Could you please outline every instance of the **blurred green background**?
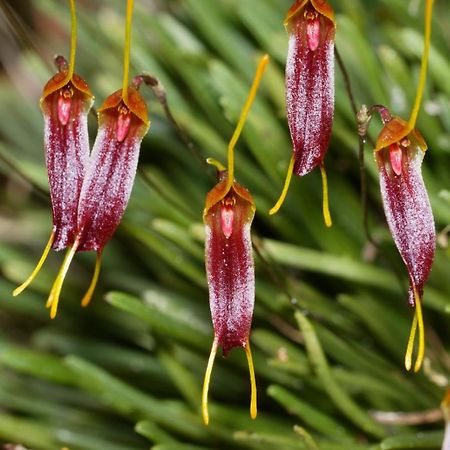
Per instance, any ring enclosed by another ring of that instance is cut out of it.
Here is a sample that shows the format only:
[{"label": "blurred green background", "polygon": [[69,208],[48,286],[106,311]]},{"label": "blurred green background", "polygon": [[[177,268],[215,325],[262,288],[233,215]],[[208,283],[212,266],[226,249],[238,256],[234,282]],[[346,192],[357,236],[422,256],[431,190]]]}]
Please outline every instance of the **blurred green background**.
[{"label": "blurred green background", "polygon": [[[355,121],[340,71],[336,67],[336,107],[332,141],[326,161],[334,226],[327,230],[322,221],[320,172],[294,179],[286,202],[278,215],[270,218],[267,211],[279,196],[291,152],[284,107],[284,66],[288,39],[282,24],[290,0],[136,0],[132,44],[132,74],[146,70],[161,79],[174,115],[196,146],[192,152],[181,142],[152,93],[143,87],[153,125],[141,148],[140,169],[123,223],[105,250],[101,278],[91,306],[82,310],[78,305],[88,285],[96,256],[79,253],[66,278],[57,319],[51,322],[44,303],[63,256],[52,252],[39,277],[25,293],[13,299],[10,291],[30,273],[46,242],[52,225],[42,141],[43,122],[38,103],[42,87],[54,72],[52,60],[54,53],[69,54],[70,16],[67,0],[0,1],[0,17],[0,265],[0,442],[20,443],[37,450],[100,450],[292,449],[323,450],[440,449],[445,425],[438,409],[447,387],[450,362],[448,350],[450,305],[449,252],[445,227],[450,223],[450,60],[450,3],[436,0],[428,82],[418,126],[429,146],[422,168],[434,211],[439,238],[436,259],[424,297],[427,344],[425,366],[420,374],[405,373],[403,359],[413,311],[407,304],[407,274],[388,231],[381,206],[377,174],[369,142],[366,148],[370,229],[380,248],[373,248],[364,237],[359,189],[358,141]],[[226,147],[246,96],[258,58],[265,51],[272,58],[236,152],[236,179],[250,189],[258,206],[253,232],[256,249],[256,303],[251,337],[259,392],[259,414],[256,422],[249,419],[249,379],[244,351],[237,349],[227,359],[217,358],[210,393],[211,426],[203,427],[200,414],[200,393],[212,336],[204,268],[202,212],[205,195],[214,184],[214,170],[203,163],[208,156],[226,162]],[[381,103],[391,107],[394,114],[408,118],[420,69],[424,2],[419,0],[331,0],[337,15],[337,46],[348,71],[357,104]],[[121,86],[125,0],[115,0],[77,1],[79,36],[76,71],[87,80],[99,106],[105,97]],[[402,424],[406,413],[415,413],[417,424]],[[90,115],[91,139],[95,136],[96,119]],[[370,134],[375,138],[380,124],[373,120]]]}]

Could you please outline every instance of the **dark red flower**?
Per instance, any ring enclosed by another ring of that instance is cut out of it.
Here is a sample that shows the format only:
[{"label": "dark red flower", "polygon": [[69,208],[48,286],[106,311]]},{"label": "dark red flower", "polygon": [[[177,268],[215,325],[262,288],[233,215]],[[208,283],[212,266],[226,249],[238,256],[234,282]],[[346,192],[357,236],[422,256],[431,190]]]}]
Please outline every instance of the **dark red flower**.
[{"label": "dark red flower", "polygon": [[115,231],[122,217],[128,202],[136,173],[141,142],[149,128],[147,108],[143,99],[137,89],[142,81],[138,81],[132,86],[128,85],[133,0],[127,0],[123,87],[107,98],[98,112],[99,127],[93,150],[90,156],[87,129],[87,117],[93,98],[85,82],[72,72],[75,62],[76,28],[75,1],[70,0],[72,21],[72,43],[70,65],[61,57],[56,58],[61,70],[45,86],[41,104],[45,119],[45,141],[54,223],[53,231],[44,252],[35,269],[27,280],[12,293],[16,295],[23,291],[39,272],[51,247],[57,250],[68,247],[67,253],[50,292],[47,302],[52,319],[56,316],[61,289],[75,252],[93,250],[98,252],[93,278],[81,304],[85,307],[90,301],[99,276],[102,250]]},{"label": "dark red flower", "polygon": [[41,103],[45,123],[44,134],[44,144],[52,207],[54,236],[52,248],[56,250],[61,250],[73,244],[76,231],[78,201],[90,151],[87,122],[87,116],[93,103],[93,96],[84,80],[75,74],[70,74],[67,68],[51,78],[44,88]]},{"label": "dark red flower", "polygon": [[129,86],[124,95],[122,89],[109,96],[99,110],[99,127],[93,150],[90,156],[79,199],[77,217],[77,227],[74,241],[67,254],[51,290],[46,306],[51,308],[50,315],[53,319],[56,315],[60,293],[65,276],[76,252],[93,250],[98,252],[94,274],[88,290],[82,300],[82,307],[89,304],[99,276],[102,250],[115,231],[122,217],[128,202],[135,177],[141,142],[150,127],[145,102],[135,87]]},{"label": "dark red flower", "polygon": [[255,205],[249,192],[235,181],[227,191],[227,171],[220,173],[221,181],[207,194],[204,216],[206,234],[205,243],[205,255],[211,313],[213,321],[215,339],[225,355],[233,348],[239,346],[245,348],[250,332],[254,304],[255,284],[253,259],[250,229],[255,213]]},{"label": "dark red flower", "polygon": [[416,306],[416,314],[413,324],[412,332],[406,358],[406,366],[408,370],[411,366],[411,356],[416,328],[419,325],[419,352],[415,367],[415,372],[420,369],[424,349],[423,324],[421,308],[424,286],[428,278],[432,265],[435,252],[436,240],[434,220],[429,199],[423,180],[421,172],[421,165],[427,146],[420,133],[415,129],[411,129],[408,123],[397,117],[393,118],[385,110],[381,112],[384,125],[376,144],[375,155],[380,175],[381,191],[384,209],[389,228],[396,245],[408,271],[410,281],[409,292],[409,302],[412,306]]},{"label": "dark red flower", "polygon": [[141,95],[136,88],[129,86],[126,96],[122,96],[122,89],[117,91],[107,98],[99,110],[99,128],[83,183],[79,201],[77,220],[77,247],[78,251],[92,250],[101,252],[107,241],[111,238],[123,215],[130,196],[136,172],[141,142],[149,128],[147,108]]},{"label": "dark red flower", "polygon": [[62,56],[56,57],[55,61],[60,71],[45,84],[40,103],[44,119],[44,144],[52,208],[53,224],[51,235],[40,259],[35,268],[27,279],[12,292],[14,296],[19,295],[34,279],[42,267],[51,249],[61,250],[74,244],[77,227],[77,214],[79,198],[85,173],[90,151],[88,135],[87,116],[92,106],[94,98],[85,81],[73,72],[74,58],[74,50],[72,50],[70,67]]},{"label": "dark red flower", "polygon": [[245,349],[249,367],[251,386],[251,398],[250,411],[251,417],[255,418],[257,413],[256,400],[256,383],[249,339],[253,313],[255,290],[255,279],[251,237],[251,226],[256,210],[254,202],[248,190],[235,182],[230,184],[227,170],[219,170],[220,182],[207,194],[203,216],[205,227],[205,257],[210,306],[214,329],[214,340],[205,377],[202,401],[203,416],[205,424],[210,423],[207,407],[207,399],[212,367],[218,347],[221,347],[225,357],[233,347],[241,347]]},{"label": "dark red flower", "polygon": [[264,55],[260,60],[250,92],[242,110],[238,123],[228,146],[228,169],[215,160],[209,159],[208,162],[216,166],[219,174],[219,183],[207,194],[203,216],[205,227],[205,257],[211,314],[214,327],[214,339],[205,375],[202,396],[202,413],[205,424],[209,424],[208,403],[208,393],[213,364],[218,348],[221,346],[225,357],[233,347],[241,347],[245,349],[249,368],[251,387],[250,416],[255,419],[257,412],[257,395],[255,375],[249,340],[255,296],[255,278],[250,227],[254,217],[256,208],[250,193],[234,180],[234,149],[243,127],[269,59],[268,55]]},{"label": "dark red flower", "polygon": [[336,25],[332,8],[326,1],[312,0],[297,0],[288,13],[285,22],[289,35],[289,47],[286,68],[286,104],[288,121],[292,140],[295,161],[293,169],[295,175],[303,176],[322,163],[328,148],[332,127],[334,108],[334,41]]},{"label": "dark red flower", "polygon": [[320,165],[323,185],[323,209],[324,219],[327,226],[332,224],[328,206],[328,191],[324,160],[329,144],[332,128],[334,109],[334,43],[336,26],[332,7],[324,0],[297,0],[289,11],[285,20],[285,25],[289,35],[289,46],[286,67],[286,104],[288,124],[293,145],[293,151],[283,191],[275,206],[269,211],[272,215],[279,210],[287,194],[292,174],[304,176]]}]

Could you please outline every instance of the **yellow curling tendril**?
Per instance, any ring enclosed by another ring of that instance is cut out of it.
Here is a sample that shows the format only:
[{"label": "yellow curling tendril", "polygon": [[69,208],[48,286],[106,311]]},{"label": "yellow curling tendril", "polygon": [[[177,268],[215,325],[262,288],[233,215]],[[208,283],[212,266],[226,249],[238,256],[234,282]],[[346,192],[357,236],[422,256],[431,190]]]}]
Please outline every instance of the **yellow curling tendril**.
[{"label": "yellow curling tendril", "polygon": [[96,287],[98,280],[100,272],[101,264],[101,256],[102,256],[100,252],[98,252],[96,256],[96,262],[93,276],[90,284],[88,289],[81,302],[81,306],[86,308],[89,304]]},{"label": "yellow curling tendril", "polygon": [[66,254],[62,264],[59,272],[52,286],[46,305],[47,308],[50,308],[50,316],[52,320],[56,317],[60,294],[65,278],[78,246],[76,241],[73,246],[69,248]]},{"label": "yellow curling tendril", "polygon": [[70,55],[68,71],[68,78],[72,78],[74,72],[75,64],[76,51],[77,41],[77,26],[76,11],[75,0],[69,0],[71,13],[71,42]]},{"label": "yellow curling tendril", "polygon": [[329,209],[329,202],[328,187],[326,171],[323,162],[320,166],[321,175],[322,179],[323,203],[323,215],[325,224],[328,228],[332,226],[332,221]]},{"label": "yellow curling tendril", "polygon": [[293,169],[295,161],[295,159],[294,155],[292,155],[290,161],[287,171],[286,177],[283,189],[278,200],[274,206],[270,209],[269,214],[272,215],[278,212],[278,211],[284,202],[286,198],[289,188],[293,173]]},{"label": "yellow curling tendril", "polygon": [[122,98],[126,99],[127,97],[129,82],[130,51],[131,49],[131,38],[132,18],[133,14],[134,0],[127,0],[126,20],[125,35],[124,55],[123,66],[123,75],[122,94]]},{"label": "yellow curling tendril", "polygon": [[426,80],[431,36],[431,30],[432,12],[434,0],[427,0],[425,8],[425,20],[424,43],[424,47],[421,64],[421,68],[419,81],[414,104],[408,123],[410,130],[413,130],[415,127],[423,96]]},{"label": "yellow curling tendril", "polygon": [[33,281],[40,271],[50,251],[54,241],[56,233],[52,232],[44,250],[36,266],[28,278],[19,286],[13,291],[13,296],[17,296],[27,288],[29,284]]},{"label": "yellow curling tendril", "polygon": [[418,347],[416,361],[414,365],[414,372],[418,372],[422,365],[424,357],[425,349],[425,334],[423,316],[421,302],[420,298],[415,287],[414,288],[415,310],[414,318],[412,324],[407,346],[405,357],[405,368],[409,371],[412,367],[412,358],[414,347],[417,328],[419,332]]},{"label": "yellow curling tendril", "polygon": [[217,339],[214,339],[211,350],[205,374],[203,387],[202,394],[202,415],[205,426],[209,424],[208,399],[208,395],[211,377],[213,367],[218,348],[218,343]]},{"label": "yellow curling tendril", "polygon": [[250,378],[251,391],[250,412],[251,419],[255,419],[257,415],[257,391],[255,373],[252,355],[251,352],[249,339],[247,339],[245,350],[247,358]]},{"label": "yellow curling tendril", "polygon": [[236,127],[228,146],[228,175],[227,190],[231,189],[234,179],[234,149],[242,131],[259,86],[266,67],[269,61],[269,57],[266,53],[260,60],[250,91],[242,110]]},{"label": "yellow curling tendril", "polygon": [[215,166],[218,171],[225,171],[226,169],[224,165],[217,160],[211,157],[206,159],[207,164]]}]

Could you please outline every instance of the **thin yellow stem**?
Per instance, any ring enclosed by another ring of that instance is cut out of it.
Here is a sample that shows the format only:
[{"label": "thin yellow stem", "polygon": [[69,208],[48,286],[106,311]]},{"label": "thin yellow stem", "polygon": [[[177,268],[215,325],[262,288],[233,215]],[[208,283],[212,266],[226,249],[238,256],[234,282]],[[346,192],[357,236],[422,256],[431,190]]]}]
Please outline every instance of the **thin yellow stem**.
[{"label": "thin yellow stem", "polygon": [[288,192],[293,173],[293,169],[295,160],[294,154],[293,154],[290,161],[288,168],[286,177],[283,189],[281,194],[278,200],[274,206],[270,209],[269,214],[272,215],[278,212],[284,202]]},{"label": "thin yellow stem", "polygon": [[326,171],[323,162],[320,166],[321,175],[322,179],[323,199],[323,215],[325,224],[328,228],[332,226],[332,222],[330,213],[329,208],[329,202],[328,187]]},{"label": "thin yellow stem", "polygon": [[427,71],[429,56],[431,33],[432,12],[434,0],[426,0],[425,13],[424,47],[421,64],[421,68],[418,86],[415,100],[408,124],[411,130],[415,127],[423,96],[426,81]]},{"label": "thin yellow stem", "polygon": [[417,327],[417,316],[415,313],[414,316],[412,324],[408,341],[407,348],[405,355],[405,367],[408,372],[411,368],[412,364],[412,355],[414,347],[415,338]]},{"label": "thin yellow stem", "polygon": [[251,419],[255,419],[257,415],[257,391],[255,373],[254,367],[249,340],[247,340],[245,350],[247,358],[249,370],[251,389],[250,413]]},{"label": "thin yellow stem", "polygon": [[226,170],[226,167],[216,159],[210,157],[206,159],[207,164],[215,166],[218,171],[222,171]]},{"label": "thin yellow stem", "polygon": [[76,241],[73,246],[69,248],[64,259],[59,272],[54,282],[47,301],[46,307],[50,308],[50,316],[52,320],[56,317],[59,299],[60,293],[67,273],[69,268],[77,249],[78,244]]},{"label": "thin yellow stem", "polygon": [[96,262],[93,276],[91,282],[87,291],[82,300],[81,305],[83,307],[87,307],[89,304],[96,287],[99,277],[101,265],[101,259],[102,255],[99,251],[96,256]]},{"label": "thin yellow stem", "polygon": [[71,13],[71,44],[69,64],[68,72],[70,79],[74,72],[77,41],[77,26],[76,11],[75,0],[69,0]]},{"label": "thin yellow stem", "polygon": [[202,413],[204,424],[207,425],[209,424],[208,399],[208,395],[209,389],[212,370],[218,347],[218,343],[217,339],[214,339],[211,350],[204,379],[203,389],[202,394]]},{"label": "thin yellow stem", "polygon": [[415,302],[415,316],[417,319],[419,335],[418,350],[416,361],[414,367],[414,372],[418,372],[422,365],[424,357],[425,349],[425,336],[423,316],[422,311],[421,300],[415,288],[414,290]]},{"label": "thin yellow stem", "polygon": [[131,49],[131,38],[132,18],[133,14],[134,0],[127,0],[126,20],[124,53],[123,70],[122,98],[126,99],[127,97],[129,81],[130,51]]},{"label": "thin yellow stem", "polygon": [[13,291],[13,296],[17,296],[27,288],[29,284],[33,281],[41,269],[46,259],[53,244],[55,238],[55,234],[56,233],[52,232],[44,250],[36,266],[32,272],[26,280],[19,286]]},{"label": "thin yellow stem", "polygon": [[425,351],[425,334],[421,300],[419,296],[415,287],[414,286],[415,312],[414,317],[408,341],[407,350],[405,356],[405,366],[408,371],[411,370],[412,364],[412,356],[414,348],[415,339],[417,327],[419,331],[418,348],[416,360],[414,367],[414,372],[418,372],[422,365],[424,357]]},{"label": "thin yellow stem", "polygon": [[248,114],[253,102],[266,67],[269,61],[269,55],[265,54],[260,60],[258,65],[252,85],[248,96],[241,112],[239,120],[228,146],[228,182],[227,184],[229,190],[234,182],[234,149],[245,124]]}]

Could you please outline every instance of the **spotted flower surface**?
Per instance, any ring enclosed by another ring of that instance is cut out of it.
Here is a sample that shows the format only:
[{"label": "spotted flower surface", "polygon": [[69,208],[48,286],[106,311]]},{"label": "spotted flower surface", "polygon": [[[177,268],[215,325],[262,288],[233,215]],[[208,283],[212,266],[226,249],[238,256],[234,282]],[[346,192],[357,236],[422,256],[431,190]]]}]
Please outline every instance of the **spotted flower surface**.
[{"label": "spotted flower surface", "polygon": [[205,261],[209,293],[209,301],[214,330],[214,339],[205,375],[202,396],[202,414],[205,425],[209,424],[208,401],[208,394],[212,369],[217,351],[220,346],[225,357],[233,347],[241,347],[245,349],[249,369],[251,389],[250,414],[253,419],[257,416],[257,392],[255,374],[250,345],[250,334],[255,294],[255,278],[251,236],[251,226],[256,208],[250,193],[234,180],[234,149],[243,128],[263,75],[265,68],[269,61],[268,55],[264,55],[260,60],[248,97],[242,109],[240,117],[228,146],[228,169],[216,160],[208,159],[207,162],[216,166],[219,176],[219,183],[207,194],[203,216],[205,227]]},{"label": "spotted flower surface", "polygon": [[84,81],[72,72],[75,64],[76,28],[75,0],[70,0],[72,23],[72,45],[69,65],[61,56],[56,59],[60,70],[45,86],[41,104],[45,120],[45,146],[53,215],[53,230],[46,247],[35,269],[23,284],[14,290],[13,294],[18,295],[30,284],[42,267],[51,248],[58,250],[68,248],[60,269],[52,286],[46,305],[50,310],[50,317],[54,318],[57,313],[59,298],[64,281],[75,254],[80,251],[97,251],[94,273],[88,289],[81,302],[82,306],[87,306],[92,298],[99,276],[103,248],[114,233],[123,215],[129,199],[136,173],[141,142],[149,128],[147,108],[138,90],[140,83],[129,85],[129,73],[133,0],[127,0],[125,35],[123,87],[108,97],[98,111],[98,130],[93,150],[90,155],[87,126],[87,116],[93,101],[93,97]]},{"label": "spotted flower surface", "polygon": [[130,196],[137,168],[140,147],[142,140],[149,128],[149,123],[146,105],[141,95],[134,87],[130,86],[124,97],[121,90],[117,91],[107,98],[99,110],[99,128],[82,187],[79,202],[77,221],[77,231],[78,251],[88,250],[101,251],[116,229],[123,215]]},{"label": "spotted flower surface", "polygon": [[323,162],[329,143],[332,127],[334,108],[334,51],[335,23],[333,10],[327,2],[322,0],[297,0],[290,10],[284,22],[289,34],[289,46],[286,67],[286,104],[288,121],[294,152],[294,174],[302,176],[308,173]]},{"label": "spotted flower surface", "polygon": [[420,133],[416,130],[409,131],[408,124],[400,118],[387,118],[377,141],[375,153],[380,175],[380,183],[384,210],[389,228],[408,271],[410,280],[409,297],[410,304],[415,306],[416,294],[420,300],[423,295],[423,289],[429,275],[434,258],[436,242],[435,225],[430,203],[421,172],[421,165],[427,146]]},{"label": "spotted flower surface", "polygon": [[45,123],[44,134],[44,144],[52,207],[54,240],[52,246],[56,250],[64,249],[74,241],[76,230],[78,203],[90,150],[88,136],[87,117],[93,102],[93,97],[86,83],[77,74],[71,74],[67,69],[58,73],[50,79],[44,88],[41,103]]},{"label": "spotted flower surface", "polygon": [[220,174],[222,180],[207,194],[204,217],[206,235],[205,248],[206,267],[209,291],[210,308],[213,322],[215,339],[225,355],[233,348],[239,346],[245,348],[249,337],[253,313],[255,290],[255,280],[250,228],[255,212],[255,206],[249,192],[235,181],[227,192],[226,170]]}]

